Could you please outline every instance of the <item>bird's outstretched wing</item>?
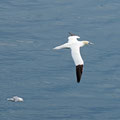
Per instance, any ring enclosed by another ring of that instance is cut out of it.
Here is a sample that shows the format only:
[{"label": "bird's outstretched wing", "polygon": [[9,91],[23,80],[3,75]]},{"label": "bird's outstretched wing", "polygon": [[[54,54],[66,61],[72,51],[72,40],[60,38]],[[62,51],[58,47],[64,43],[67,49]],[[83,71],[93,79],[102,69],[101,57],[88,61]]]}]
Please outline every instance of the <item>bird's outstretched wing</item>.
[{"label": "bird's outstretched wing", "polygon": [[83,65],[84,63],[80,54],[80,50],[79,47],[76,46],[72,48],[71,51],[72,57],[76,66],[76,70],[77,82],[80,82],[81,77],[83,70]]},{"label": "bird's outstretched wing", "polygon": [[74,43],[78,41],[77,39],[81,37],[77,36],[69,36],[68,39],[68,43]]},{"label": "bird's outstretched wing", "polygon": [[76,70],[77,82],[79,83],[80,82],[83,70],[83,65],[78,65],[77,67],[76,65]]}]

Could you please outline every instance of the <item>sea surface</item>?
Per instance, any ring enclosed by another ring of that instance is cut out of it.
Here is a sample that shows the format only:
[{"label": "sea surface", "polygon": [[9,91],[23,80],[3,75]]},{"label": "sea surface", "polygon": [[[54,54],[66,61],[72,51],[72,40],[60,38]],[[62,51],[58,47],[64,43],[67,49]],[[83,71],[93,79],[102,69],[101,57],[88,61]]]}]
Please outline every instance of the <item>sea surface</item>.
[{"label": "sea surface", "polygon": [[[0,0],[0,120],[120,120],[120,0]],[[76,77],[75,66],[71,56],[70,50],[53,50],[53,48],[66,42],[69,35],[68,32],[71,32],[80,36],[80,40],[88,40],[94,43],[94,45],[89,45],[81,48],[81,53],[85,63],[82,78],[79,84],[76,81]],[[13,102],[7,101],[7,98],[17,96],[24,98],[24,102]]]}]

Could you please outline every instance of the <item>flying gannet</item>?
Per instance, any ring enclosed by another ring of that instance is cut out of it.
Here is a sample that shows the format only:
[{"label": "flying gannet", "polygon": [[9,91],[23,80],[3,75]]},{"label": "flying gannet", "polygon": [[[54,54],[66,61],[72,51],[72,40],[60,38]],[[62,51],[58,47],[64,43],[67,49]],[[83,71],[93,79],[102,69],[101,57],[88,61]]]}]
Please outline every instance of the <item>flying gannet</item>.
[{"label": "flying gannet", "polygon": [[80,47],[81,47],[85,46],[83,45],[94,44],[88,41],[80,41],[76,40],[80,38],[81,37],[74,34],[70,33],[69,32],[70,36],[68,38],[68,42],[62,45],[55,47],[54,49],[58,50],[59,49],[65,49],[66,48],[71,49],[71,54],[73,59],[76,66],[76,70],[77,82],[79,83],[81,79],[81,74],[82,76],[84,62],[81,56],[80,51]]},{"label": "flying gannet", "polygon": [[16,96],[15,96],[11,98],[7,98],[8,101],[17,102],[23,102],[23,98]]}]

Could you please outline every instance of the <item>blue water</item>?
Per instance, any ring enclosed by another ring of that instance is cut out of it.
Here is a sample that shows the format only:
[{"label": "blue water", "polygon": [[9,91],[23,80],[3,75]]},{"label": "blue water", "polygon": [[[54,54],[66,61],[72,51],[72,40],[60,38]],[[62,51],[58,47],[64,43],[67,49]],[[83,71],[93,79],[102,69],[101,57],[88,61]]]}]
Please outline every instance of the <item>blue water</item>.
[{"label": "blue water", "polygon": [[[120,120],[120,65],[119,63],[120,59],[120,20],[120,0],[71,0],[67,1],[63,0],[43,0],[1,0],[0,3],[0,120]],[[81,39],[79,40],[89,40],[95,44],[92,46],[86,46],[80,50],[85,63],[83,75],[80,84],[76,83],[75,67],[69,50],[64,50],[54,51],[53,47],[67,42],[68,32],[71,32],[75,34],[80,35]],[[25,101],[22,103],[15,103],[7,101],[6,99],[16,95],[22,97]]]}]

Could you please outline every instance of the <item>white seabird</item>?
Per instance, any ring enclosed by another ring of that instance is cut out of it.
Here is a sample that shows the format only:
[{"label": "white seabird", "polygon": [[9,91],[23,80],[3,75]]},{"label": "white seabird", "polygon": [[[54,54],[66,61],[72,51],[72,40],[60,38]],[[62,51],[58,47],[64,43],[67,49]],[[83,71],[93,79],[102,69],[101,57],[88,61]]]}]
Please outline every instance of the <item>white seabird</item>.
[{"label": "white seabird", "polygon": [[81,47],[85,46],[83,45],[94,44],[88,41],[78,41],[77,39],[81,38],[80,37],[74,34],[70,33],[69,32],[70,36],[68,38],[68,42],[62,45],[58,46],[53,49],[57,49],[55,50],[59,49],[63,49],[66,48],[71,49],[71,54],[73,59],[76,66],[76,70],[77,82],[79,83],[81,79],[81,74],[82,76],[84,62],[81,56],[80,51],[80,47]]},{"label": "white seabird", "polygon": [[16,96],[15,96],[11,98],[7,98],[8,101],[17,102],[23,102],[24,101],[23,98]]}]

